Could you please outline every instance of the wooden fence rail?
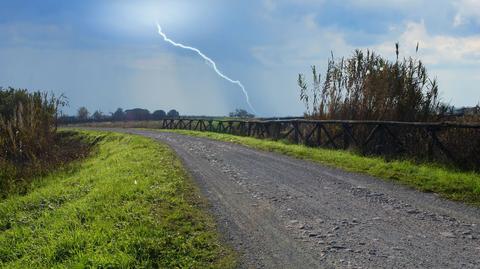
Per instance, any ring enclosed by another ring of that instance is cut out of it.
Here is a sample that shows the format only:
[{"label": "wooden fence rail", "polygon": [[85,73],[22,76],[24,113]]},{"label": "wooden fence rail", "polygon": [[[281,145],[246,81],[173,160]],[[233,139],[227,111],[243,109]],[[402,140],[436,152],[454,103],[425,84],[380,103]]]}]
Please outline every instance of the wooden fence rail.
[{"label": "wooden fence rail", "polygon": [[[326,120],[287,119],[273,120],[223,120],[195,118],[162,119],[161,125],[163,129],[180,129],[215,132],[277,140],[287,140],[291,142],[311,146],[338,149],[348,149],[352,148],[360,151],[365,154],[386,155],[412,155],[430,160],[441,159],[451,162],[459,163],[463,161],[461,157],[455,154],[457,144],[447,143],[457,136],[467,134],[471,137],[480,138],[480,124],[470,123],[441,122],[435,123],[415,122],[377,121]],[[460,143],[467,143],[470,141],[460,141]]]}]

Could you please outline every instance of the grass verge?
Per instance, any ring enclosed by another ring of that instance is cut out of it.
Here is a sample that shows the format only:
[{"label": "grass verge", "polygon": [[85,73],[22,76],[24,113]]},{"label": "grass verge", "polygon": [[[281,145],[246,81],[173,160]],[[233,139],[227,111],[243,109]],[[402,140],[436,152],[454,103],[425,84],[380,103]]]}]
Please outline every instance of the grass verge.
[{"label": "grass verge", "polygon": [[167,147],[147,138],[136,136],[103,132],[81,131],[80,134],[97,143],[93,154],[82,162],[75,162],[47,176],[35,180],[28,193],[24,195],[14,194],[0,201],[0,267],[5,268],[159,268],[229,268],[234,266],[235,258],[232,251],[221,244],[212,218],[205,213],[205,205],[174,153]]},{"label": "grass verge", "polygon": [[51,142],[48,146],[48,150],[46,150],[40,154],[30,155],[31,160],[14,161],[0,158],[0,199],[4,198],[12,193],[23,194],[29,191],[30,185],[35,178],[41,177],[66,165],[71,162],[77,161],[82,159],[89,155],[92,144],[84,137],[75,132],[65,131],[55,133]]},{"label": "grass verge", "polygon": [[465,202],[473,205],[480,206],[480,174],[472,172],[463,172],[433,164],[417,164],[407,160],[386,161],[384,158],[359,156],[351,152],[339,150],[332,150],[308,147],[301,145],[288,144],[280,141],[263,140],[250,137],[244,137],[225,134],[184,130],[166,130],[169,132],[174,132],[192,136],[203,137],[245,145],[262,150],[280,153],[297,158],[314,161],[329,166],[341,168],[348,171],[361,173],[384,179],[397,181],[425,192],[435,192],[448,199]]}]

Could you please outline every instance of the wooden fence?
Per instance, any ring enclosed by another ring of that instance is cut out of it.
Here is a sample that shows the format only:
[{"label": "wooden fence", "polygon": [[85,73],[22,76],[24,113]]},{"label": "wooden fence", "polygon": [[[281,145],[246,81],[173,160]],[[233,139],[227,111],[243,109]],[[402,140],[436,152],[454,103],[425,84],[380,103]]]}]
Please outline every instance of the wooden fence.
[{"label": "wooden fence", "polygon": [[[465,144],[472,143],[472,147],[466,147],[475,150],[479,150],[480,141],[465,141],[469,139],[480,139],[480,124],[474,124],[447,122],[431,123],[413,122],[377,121],[319,120],[291,119],[285,120],[219,120],[211,119],[180,118],[176,119],[165,119],[160,123],[163,129],[180,129],[215,132],[277,140],[287,140],[291,142],[311,146],[339,149],[355,149],[364,154],[385,155],[407,155],[434,160],[442,159],[446,161],[458,163],[464,162],[464,153],[458,153],[459,142],[465,149]],[[478,159],[478,155],[471,157]]]}]

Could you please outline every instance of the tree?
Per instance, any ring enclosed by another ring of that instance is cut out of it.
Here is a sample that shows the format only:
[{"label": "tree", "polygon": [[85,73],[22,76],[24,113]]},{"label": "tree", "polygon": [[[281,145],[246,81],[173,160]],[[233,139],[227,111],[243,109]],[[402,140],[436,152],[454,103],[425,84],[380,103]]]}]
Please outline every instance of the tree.
[{"label": "tree", "polygon": [[162,119],[166,117],[166,112],[163,110],[158,110],[154,111],[152,115],[152,119],[157,120],[158,120]]},{"label": "tree", "polygon": [[84,121],[88,120],[89,114],[90,114],[87,108],[82,106],[82,107],[79,108],[77,112],[77,117],[80,121]]},{"label": "tree", "polygon": [[104,119],[105,116],[104,115],[100,110],[96,110],[92,115],[93,120],[96,121],[102,121],[100,120]]},{"label": "tree", "polygon": [[168,117],[172,117],[173,118],[178,117],[180,116],[179,112],[174,109],[170,110],[167,114]]},{"label": "tree", "polygon": [[149,120],[150,118],[150,113],[148,109],[134,108],[136,109],[125,110],[126,118],[128,120]]},{"label": "tree", "polygon": [[255,117],[255,115],[250,113],[247,111],[243,109],[238,109],[238,108],[234,111],[236,112],[230,112],[229,115],[230,117],[243,118],[251,118]]},{"label": "tree", "polygon": [[112,115],[112,120],[115,121],[120,121],[125,120],[125,115],[126,117],[125,113],[122,108],[118,108]]}]

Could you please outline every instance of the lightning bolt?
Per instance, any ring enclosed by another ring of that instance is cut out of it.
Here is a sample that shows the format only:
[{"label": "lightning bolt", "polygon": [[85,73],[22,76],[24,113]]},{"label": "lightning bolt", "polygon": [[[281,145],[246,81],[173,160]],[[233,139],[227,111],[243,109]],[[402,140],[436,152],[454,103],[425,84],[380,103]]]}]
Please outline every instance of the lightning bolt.
[{"label": "lightning bolt", "polygon": [[245,97],[247,103],[251,110],[256,114],[257,114],[255,110],[251,104],[250,101],[248,93],[243,85],[240,81],[236,80],[234,80],[223,74],[217,67],[216,63],[210,58],[201,52],[199,49],[181,44],[182,43],[177,43],[167,37],[165,33],[164,34],[161,27],[158,22],[157,25],[159,35],[163,37],[164,41],[165,41],[176,47],[177,47],[193,51],[195,52],[207,62],[208,62],[216,73],[222,78],[233,84],[235,84],[240,87]]}]

